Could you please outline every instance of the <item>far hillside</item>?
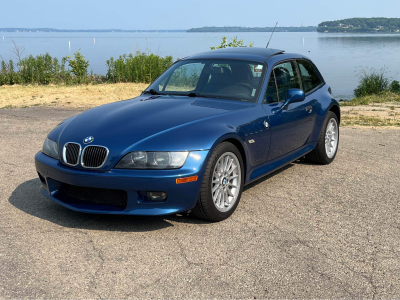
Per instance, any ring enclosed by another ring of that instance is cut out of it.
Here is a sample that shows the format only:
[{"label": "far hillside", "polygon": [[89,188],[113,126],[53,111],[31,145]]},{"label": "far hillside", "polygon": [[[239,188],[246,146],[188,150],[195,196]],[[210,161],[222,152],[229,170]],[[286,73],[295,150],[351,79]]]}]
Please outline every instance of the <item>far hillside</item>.
[{"label": "far hillside", "polygon": [[319,24],[317,31],[320,32],[328,32],[332,33],[337,32],[357,32],[364,33],[373,32],[382,33],[395,32],[400,33],[400,18],[351,18],[347,19],[333,21],[326,21]]}]

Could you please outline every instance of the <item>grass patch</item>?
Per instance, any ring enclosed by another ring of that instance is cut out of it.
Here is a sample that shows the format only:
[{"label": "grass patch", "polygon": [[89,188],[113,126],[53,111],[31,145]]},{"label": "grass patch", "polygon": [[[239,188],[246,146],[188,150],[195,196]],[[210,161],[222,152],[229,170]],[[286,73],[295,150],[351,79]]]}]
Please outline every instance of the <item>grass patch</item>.
[{"label": "grass patch", "polygon": [[353,125],[362,126],[400,126],[400,119],[380,117],[368,116],[356,115],[358,116],[350,115],[343,115],[341,119],[341,125],[344,126],[355,126]]},{"label": "grass patch", "polygon": [[118,83],[116,84],[77,85],[68,86],[58,85],[8,85],[0,86],[0,108],[13,108],[39,106],[53,106],[66,107],[76,109],[85,109],[95,107],[104,104],[132,98],[137,96],[149,85],[141,83]]},{"label": "grass patch", "polygon": [[341,102],[340,105],[343,106],[351,106],[370,105],[386,103],[395,103],[400,104],[400,94],[398,94],[390,92],[382,92],[382,93],[376,95],[362,96],[364,97],[354,98],[353,100],[345,102]]}]

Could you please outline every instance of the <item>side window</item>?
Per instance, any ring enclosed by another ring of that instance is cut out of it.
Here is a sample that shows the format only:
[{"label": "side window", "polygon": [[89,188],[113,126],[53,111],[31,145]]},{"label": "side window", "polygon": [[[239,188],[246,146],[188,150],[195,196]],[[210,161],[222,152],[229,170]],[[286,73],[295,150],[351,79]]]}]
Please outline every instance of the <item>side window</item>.
[{"label": "side window", "polygon": [[322,83],[322,82],[317,72],[313,66],[312,64],[307,61],[302,60],[298,60],[298,64],[300,71],[304,89],[304,92],[307,92],[313,89]]},{"label": "side window", "polygon": [[267,88],[266,93],[264,97],[263,104],[268,104],[276,102],[278,102],[277,90],[276,85],[274,71],[272,71],[270,76]]},{"label": "side window", "polygon": [[279,101],[286,100],[286,95],[288,90],[294,88],[301,89],[300,85],[299,78],[295,62],[291,61],[277,65],[274,69],[275,76],[278,90]]}]

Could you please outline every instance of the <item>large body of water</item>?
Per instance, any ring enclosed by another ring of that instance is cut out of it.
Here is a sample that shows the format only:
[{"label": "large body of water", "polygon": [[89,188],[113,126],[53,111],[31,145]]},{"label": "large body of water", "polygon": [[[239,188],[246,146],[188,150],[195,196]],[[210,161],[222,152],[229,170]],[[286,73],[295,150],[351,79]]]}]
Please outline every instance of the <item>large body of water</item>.
[{"label": "large body of water", "polygon": [[[237,36],[247,42],[254,42],[254,47],[265,47],[271,33],[128,33],[4,33],[0,33],[0,55],[5,59],[12,58],[13,39],[20,46],[25,47],[25,54],[41,54],[48,52],[53,56],[60,58],[67,55],[72,55],[78,48],[90,62],[89,70],[103,75],[107,72],[106,62],[111,56],[116,57],[122,54],[129,54],[138,50],[143,51],[149,50],[154,53],[164,56],[170,55],[177,59],[196,53],[209,50],[211,46],[219,45],[223,36],[233,37]],[[388,75],[394,79],[400,80],[400,34],[335,34],[310,32],[312,33],[275,33],[269,47],[306,55],[316,63],[325,79],[331,85],[335,98],[352,98],[354,89],[357,85],[358,79],[357,74],[360,67],[380,69],[386,67],[388,71]]]}]

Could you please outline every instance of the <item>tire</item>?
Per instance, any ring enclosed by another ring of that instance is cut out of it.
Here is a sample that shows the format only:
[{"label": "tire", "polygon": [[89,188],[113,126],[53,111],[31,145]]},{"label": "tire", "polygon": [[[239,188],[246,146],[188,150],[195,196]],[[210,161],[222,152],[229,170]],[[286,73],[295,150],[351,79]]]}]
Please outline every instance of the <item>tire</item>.
[{"label": "tire", "polygon": [[[224,220],[231,216],[237,207],[243,190],[244,180],[244,174],[243,161],[239,150],[232,144],[228,142],[221,142],[214,150],[207,164],[198,200],[195,207],[191,212],[191,215],[208,221],[217,222]],[[221,171],[220,167],[225,165],[220,162],[224,163],[228,162],[228,167],[225,167],[225,171]],[[217,172],[221,175],[217,179]]]},{"label": "tire", "polygon": [[[339,128],[339,122],[337,117],[335,113],[331,111],[329,111],[324,121],[320,135],[316,147],[313,151],[306,155],[306,159],[312,162],[324,165],[330,164],[335,158],[338,150],[340,133]],[[330,146],[333,145],[333,141],[331,140],[333,137],[335,143],[335,147],[330,147],[331,153],[327,148],[328,141],[326,139],[330,139],[329,144]],[[335,126],[334,130],[329,133],[327,130],[329,125],[331,127],[332,121]],[[332,134],[334,132],[337,134]]]}]

